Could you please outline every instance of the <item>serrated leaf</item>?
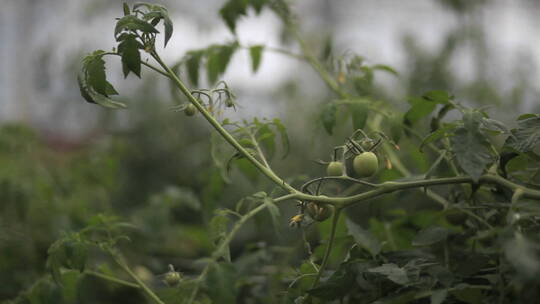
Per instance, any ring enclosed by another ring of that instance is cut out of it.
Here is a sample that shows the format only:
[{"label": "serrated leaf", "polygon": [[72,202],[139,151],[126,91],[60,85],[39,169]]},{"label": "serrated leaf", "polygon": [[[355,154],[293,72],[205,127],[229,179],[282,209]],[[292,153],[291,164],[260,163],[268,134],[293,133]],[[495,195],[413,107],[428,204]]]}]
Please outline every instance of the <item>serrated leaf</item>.
[{"label": "serrated leaf", "polygon": [[337,107],[335,103],[329,103],[323,106],[323,110],[321,114],[321,120],[323,125],[325,129],[329,135],[332,135],[333,131],[333,129],[336,123]]},{"label": "serrated leaf", "polygon": [[511,135],[506,139],[505,145],[510,147],[520,152],[528,152],[534,149],[540,142],[540,117],[536,116],[527,118],[518,121],[518,128],[511,131]]},{"label": "serrated leaf", "polygon": [[382,247],[380,241],[369,231],[364,229],[357,224],[348,219],[347,218],[346,224],[349,234],[352,235],[357,244],[371,253],[372,256],[375,256],[380,253]]},{"label": "serrated leaf", "polygon": [[351,115],[353,127],[353,130],[363,129],[367,120],[368,116],[368,109],[367,105],[361,102],[352,102],[350,105]]},{"label": "serrated leaf", "polygon": [[492,119],[483,117],[481,121],[481,123],[482,127],[488,130],[497,132],[498,133],[502,133],[504,134],[509,133],[508,129],[502,122]]},{"label": "serrated leaf", "polygon": [[139,19],[133,15],[128,15],[118,20],[115,29],[115,38],[123,31],[140,31],[144,33],[160,33],[156,28],[149,23],[143,20]]},{"label": "serrated leaf", "polygon": [[264,48],[265,47],[261,45],[257,45],[255,46],[251,46],[249,49],[251,59],[252,67],[253,72],[256,73],[260,65],[262,57],[262,52]]},{"label": "serrated leaf", "polygon": [[117,95],[119,94],[116,90],[111,83],[107,82],[106,85],[106,92],[108,96],[111,95]]},{"label": "serrated leaf", "polygon": [[417,246],[428,246],[446,240],[448,233],[448,229],[438,226],[433,226],[422,230],[418,233],[412,241],[412,245]]},{"label": "serrated leaf", "polygon": [[80,72],[77,78],[80,91],[82,96],[87,102],[101,105],[102,106],[115,109],[124,108],[128,107],[125,104],[111,99],[94,91],[92,88],[88,87],[84,79],[84,75]]},{"label": "serrated leaf", "polygon": [[85,60],[83,68],[85,72],[85,78],[88,85],[90,87],[98,93],[106,96],[107,83],[106,79],[105,66],[105,62],[100,55],[95,56],[89,56],[88,60]]},{"label": "serrated leaf", "polygon": [[401,268],[395,264],[391,263],[387,264],[383,264],[382,266],[369,269],[368,271],[374,273],[378,273],[382,275],[387,277],[387,278],[395,283],[402,285],[406,285],[409,281],[409,278],[407,277],[407,273],[405,269]]},{"label": "serrated leaf", "polygon": [[228,0],[224,5],[219,11],[220,16],[225,22],[230,30],[234,33],[236,28],[236,23],[238,19],[242,16],[246,15],[246,11],[248,0]]},{"label": "serrated leaf", "polygon": [[127,77],[130,71],[137,75],[140,79],[141,63],[140,49],[143,49],[143,45],[137,40],[135,35],[130,35],[127,37],[118,45],[118,52],[121,56],[122,65],[124,76]]},{"label": "serrated leaf", "polygon": [[455,130],[454,134],[451,138],[452,149],[456,156],[457,161],[461,168],[477,182],[479,178],[483,173],[487,165],[491,163],[493,160],[488,147],[489,143],[482,133],[479,132],[478,129],[474,130],[467,129],[463,127],[460,127]]}]

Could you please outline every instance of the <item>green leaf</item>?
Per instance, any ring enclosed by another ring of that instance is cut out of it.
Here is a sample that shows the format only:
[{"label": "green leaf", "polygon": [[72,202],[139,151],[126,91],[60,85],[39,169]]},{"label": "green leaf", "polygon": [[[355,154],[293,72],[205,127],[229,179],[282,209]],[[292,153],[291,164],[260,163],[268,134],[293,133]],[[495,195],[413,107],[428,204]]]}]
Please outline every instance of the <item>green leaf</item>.
[{"label": "green leaf", "polygon": [[219,76],[224,73],[231,58],[238,45],[237,42],[225,45],[217,45],[209,47],[206,52],[207,62],[207,71],[208,81],[212,84],[216,82]]},{"label": "green leaf", "polygon": [[128,4],[124,2],[123,4],[123,8],[124,16],[130,15],[130,9]]},{"label": "green leaf", "polygon": [[186,66],[189,78],[192,84],[196,86],[198,85],[199,75],[199,67],[201,59],[204,53],[203,51],[193,51],[188,53],[188,58],[186,62]]},{"label": "green leaf", "polygon": [[272,122],[277,129],[280,135],[282,144],[284,151],[283,157],[281,158],[285,158],[288,155],[290,147],[289,140],[286,128],[281,122],[278,118],[274,118]]},{"label": "green leaf", "polygon": [[383,264],[382,266],[369,269],[368,271],[373,273],[377,273],[382,275],[386,277],[390,280],[397,284],[401,285],[405,285],[409,282],[409,278],[407,277],[407,273],[405,269],[401,268],[395,264],[391,263],[387,264]]},{"label": "green leaf", "polygon": [[153,26],[147,22],[143,20],[139,19],[133,15],[128,15],[118,20],[115,29],[115,37],[119,37],[117,35],[123,31],[140,31],[144,33],[159,33],[159,31]]},{"label": "green leaf", "polygon": [[248,2],[247,0],[228,0],[220,10],[219,13],[221,17],[225,22],[230,30],[234,33],[236,28],[236,23],[239,18],[246,15],[246,11]]},{"label": "green leaf", "polygon": [[250,5],[253,7],[257,15],[260,14],[264,5],[267,4],[267,0],[249,0]]},{"label": "green leaf", "polygon": [[367,105],[361,102],[352,102],[350,105],[351,114],[353,127],[354,130],[363,129],[367,120],[368,116],[368,109]]},{"label": "green leaf", "polygon": [[373,71],[374,70],[378,70],[385,71],[395,76],[398,76],[399,74],[395,69],[387,65],[379,64],[372,66]]},{"label": "green leaf", "polygon": [[206,282],[206,292],[213,303],[234,304],[237,303],[237,289],[236,284],[237,280],[236,271],[233,265],[229,263],[218,263],[211,266],[211,267],[206,277],[205,284]]},{"label": "green leaf", "polygon": [[446,240],[448,233],[448,229],[438,226],[432,226],[427,228],[420,231],[415,237],[412,241],[412,245],[417,246],[428,246]]},{"label": "green leaf", "polygon": [[484,170],[488,164],[490,164],[493,160],[488,147],[489,143],[483,134],[477,129],[467,129],[463,127],[460,127],[455,130],[454,134],[451,138],[452,149],[456,156],[457,161],[461,168],[476,181],[478,181],[479,177],[483,174]]},{"label": "green leaf", "polygon": [[446,104],[453,99],[452,95],[445,91],[430,91],[421,96],[425,99],[439,104]]},{"label": "green leaf", "polygon": [[251,46],[249,49],[250,54],[251,58],[252,65],[252,69],[254,73],[257,72],[258,69],[260,65],[262,56],[262,52],[264,48],[265,47],[261,45],[257,45],[255,46]]},{"label": "green leaf", "polygon": [[[85,83],[84,76],[80,72],[77,79],[80,91],[82,96],[87,102],[91,103],[98,104],[104,107],[116,109],[128,107],[123,103],[113,100],[107,97],[96,92]],[[111,87],[114,90],[111,85],[109,91]]]},{"label": "green leaf", "polygon": [[411,98],[409,101],[412,105],[410,109],[406,112],[404,118],[406,123],[410,124],[414,124],[422,118],[430,114],[436,109],[437,103],[421,98]]},{"label": "green leaf", "polygon": [[454,124],[449,124],[439,129],[438,129],[427,136],[422,140],[422,142],[419,147],[419,150],[422,151],[425,145],[427,145],[442,138],[448,137],[452,135],[453,131],[456,127],[456,125]]},{"label": "green leaf", "polygon": [[493,119],[483,117],[481,121],[481,126],[485,129],[496,132],[500,134],[501,133],[505,134],[509,132],[508,128],[501,122]]},{"label": "green leaf", "polygon": [[345,263],[339,266],[337,271],[332,274],[326,281],[320,284],[316,287],[307,291],[310,295],[327,301],[336,300],[344,297],[356,286],[355,275],[353,271],[350,271],[348,265]]},{"label": "green leaf", "polygon": [[279,223],[280,214],[280,210],[279,209],[271,197],[265,196],[263,200],[263,202],[266,206],[267,204],[267,208],[270,214],[275,227],[278,227]]},{"label": "green leaf", "polygon": [[411,108],[407,111],[404,117],[406,123],[410,124],[414,124],[421,119],[426,116],[432,113],[438,104],[446,105],[453,98],[447,92],[441,91],[431,91],[424,94],[421,98],[413,97],[409,99],[409,103],[411,104]]},{"label": "green leaf", "polygon": [[140,49],[144,48],[142,44],[137,40],[135,35],[130,35],[127,37],[118,45],[118,52],[121,56],[122,65],[124,76],[127,77],[130,71],[137,75],[140,79],[141,63]]},{"label": "green leaf", "polygon": [[329,135],[332,135],[333,131],[333,129],[336,123],[337,107],[335,103],[327,103],[327,104],[323,106],[323,110],[321,114],[321,120],[323,125],[325,129]]},{"label": "green leaf", "polygon": [[357,244],[361,247],[369,251],[372,256],[375,256],[380,253],[382,247],[380,241],[369,231],[364,229],[357,224],[348,219],[347,218],[346,224],[349,234],[352,235]]},{"label": "green leaf", "polygon": [[511,131],[511,135],[506,139],[505,145],[514,149],[520,152],[528,152],[534,149],[540,142],[540,116],[533,117],[529,117],[518,121],[518,128]]},{"label": "green leaf", "polygon": [[227,234],[228,228],[230,221],[228,214],[225,210],[216,210],[214,215],[210,221],[208,225],[208,231],[210,239],[215,242],[222,238]]},{"label": "green leaf", "polygon": [[105,62],[102,58],[103,55],[91,55],[86,58],[84,62],[83,70],[85,71],[85,79],[90,87],[98,93],[106,96],[107,90],[106,92],[107,84],[105,69]]}]

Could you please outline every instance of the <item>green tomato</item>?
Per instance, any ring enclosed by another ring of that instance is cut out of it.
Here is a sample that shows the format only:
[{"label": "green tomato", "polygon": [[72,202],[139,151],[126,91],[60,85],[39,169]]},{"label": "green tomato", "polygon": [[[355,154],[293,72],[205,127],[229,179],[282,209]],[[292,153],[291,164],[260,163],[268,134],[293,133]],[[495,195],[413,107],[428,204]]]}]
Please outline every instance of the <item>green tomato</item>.
[{"label": "green tomato", "polygon": [[166,274],[164,280],[166,284],[170,287],[172,287],[176,285],[180,282],[182,278],[180,273],[175,271],[171,271],[167,273]]},{"label": "green tomato", "polygon": [[364,152],[355,157],[353,163],[353,167],[356,173],[362,177],[368,177],[373,175],[378,169],[378,159],[376,155],[372,152]]},{"label": "green tomato", "polygon": [[189,116],[193,116],[196,112],[197,111],[196,107],[192,104],[188,104],[186,108],[184,110],[185,115]]},{"label": "green tomato", "polygon": [[327,176],[339,176],[343,175],[343,170],[344,168],[342,163],[337,161],[333,161],[328,164],[326,172],[327,174]]},{"label": "green tomato", "polygon": [[306,207],[306,211],[310,217],[317,221],[321,222],[324,221],[329,218],[332,214],[332,210],[330,206],[325,204],[318,204],[313,202],[309,202]]}]

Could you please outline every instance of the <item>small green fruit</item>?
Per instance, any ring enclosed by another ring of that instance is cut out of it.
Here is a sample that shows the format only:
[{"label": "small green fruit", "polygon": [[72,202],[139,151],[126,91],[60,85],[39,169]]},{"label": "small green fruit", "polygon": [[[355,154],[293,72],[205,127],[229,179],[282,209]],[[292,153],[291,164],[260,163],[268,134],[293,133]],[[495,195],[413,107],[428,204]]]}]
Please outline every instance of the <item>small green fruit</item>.
[{"label": "small green fruit", "polygon": [[328,164],[326,172],[327,174],[327,176],[342,176],[343,174],[343,170],[344,168],[342,163],[337,161],[333,161]]},{"label": "small green fruit", "polygon": [[373,175],[378,169],[378,159],[376,155],[372,152],[364,152],[355,157],[353,163],[353,167],[356,173],[362,177],[368,177]]},{"label": "small green fruit", "polygon": [[170,272],[166,273],[164,280],[166,284],[170,287],[176,286],[181,280],[182,278],[180,273],[175,271],[168,271]]},{"label": "small green fruit", "polygon": [[193,116],[196,112],[197,111],[196,107],[192,104],[188,104],[186,108],[184,110],[185,115],[189,116]]}]

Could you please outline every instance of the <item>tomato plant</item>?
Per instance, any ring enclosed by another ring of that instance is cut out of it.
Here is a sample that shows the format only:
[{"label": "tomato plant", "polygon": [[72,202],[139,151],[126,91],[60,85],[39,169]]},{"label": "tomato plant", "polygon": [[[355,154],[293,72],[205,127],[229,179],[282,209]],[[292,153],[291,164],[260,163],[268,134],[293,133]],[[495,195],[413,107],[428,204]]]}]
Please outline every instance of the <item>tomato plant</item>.
[{"label": "tomato plant", "polygon": [[[148,264],[163,264],[167,258],[178,263],[164,275],[161,286],[151,275],[145,279],[132,266],[131,251],[148,249],[134,246],[126,250],[134,226],[117,218],[102,215],[94,217],[79,230],[68,233],[49,246],[46,267],[51,275],[18,298],[14,303],[25,303],[45,293],[58,294],[57,286],[65,285],[70,276],[90,276],[109,284],[136,290],[155,303],[425,303],[531,303],[540,297],[540,264],[538,244],[540,228],[539,146],[540,114],[519,115],[513,130],[491,116],[485,109],[468,107],[447,91],[432,90],[411,98],[404,114],[396,106],[373,95],[374,76],[380,72],[395,74],[395,70],[385,65],[367,63],[361,56],[349,53],[339,55],[329,46],[322,56],[316,56],[304,39],[294,13],[283,0],[228,0],[219,13],[234,34],[237,21],[252,10],[257,14],[266,8],[277,15],[298,46],[300,53],[258,45],[245,46],[239,39],[190,51],[177,63],[165,63],[155,40],[162,35],[165,47],[173,35],[173,25],[165,7],[149,3],[125,4],[114,29],[117,46],[112,52],[95,51],[84,57],[78,81],[82,97],[88,102],[111,108],[127,108],[126,104],[112,99],[118,93],[106,78],[104,57],[120,57],[124,75],[133,74],[141,78],[143,67],[162,76],[187,103],[175,106],[189,117],[199,112],[212,133],[209,142],[213,168],[201,198],[218,197],[227,190],[225,184],[240,184],[242,180],[230,174],[235,168],[250,182],[262,177],[266,180],[232,207],[207,204],[205,230],[196,232],[207,239],[205,259],[199,251],[175,258],[174,252],[153,256]],[[237,110],[235,96],[226,82],[221,80],[233,55],[244,50],[249,54],[253,71],[257,71],[265,52],[274,52],[298,59],[312,68],[333,95],[320,109],[318,124],[340,144],[332,148],[333,158],[326,168],[326,175],[300,174],[288,178],[277,171],[276,151],[290,158],[289,136],[285,124],[278,118],[233,120],[224,113]],[[235,250],[231,249],[234,241],[241,238],[254,221],[266,233],[278,233],[283,226],[299,244],[285,248],[255,241]],[[160,226],[169,223],[151,218],[154,212],[169,212],[151,205],[133,225]],[[353,126],[343,133],[337,133],[338,116],[350,118]],[[172,189],[154,199],[158,202],[182,195]],[[287,256],[284,263],[271,263],[276,256]],[[289,228],[283,219],[287,211],[292,214]],[[204,68],[207,78],[203,85],[199,76]],[[162,246],[167,247],[172,240],[163,240]],[[191,211],[203,213],[198,205]],[[456,119],[446,117],[451,111]]]}]

